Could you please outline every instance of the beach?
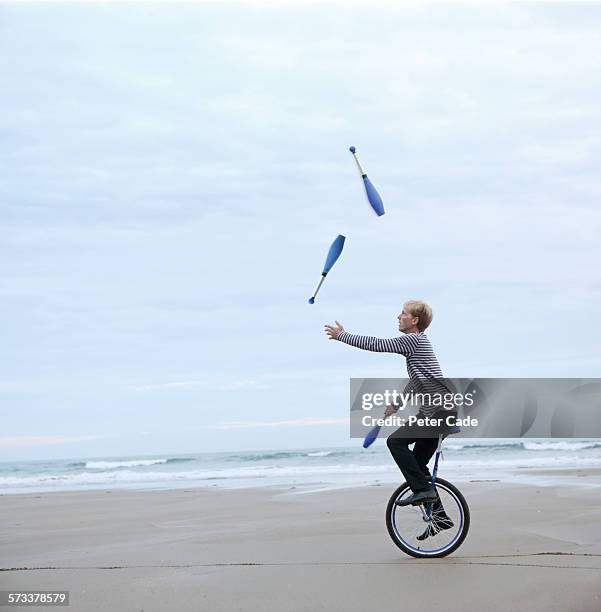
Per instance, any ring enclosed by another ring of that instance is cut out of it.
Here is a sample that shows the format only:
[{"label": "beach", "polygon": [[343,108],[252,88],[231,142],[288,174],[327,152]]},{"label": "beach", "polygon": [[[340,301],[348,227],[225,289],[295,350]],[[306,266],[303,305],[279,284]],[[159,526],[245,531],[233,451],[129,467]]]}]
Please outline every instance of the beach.
[{"label": "beach", "polygon": [[109,490],[0,495],[0,590],[70,590],[70,609],[78,611],[145,611],[186,610],[228,611],[403,610],[444,609],[448,611],[550,611],[597,612],[601,609],[601,478],[599,471],[563,470],[552,487],[493,481],[463,482],[460,486],[470,506],[472,521],[469,535],[459,550],[444,559],[424,560],[407,557],[392,543],[385,528],[384,509],[394,487],[384,484],[311,492],[295,487],[273,487],[232,490],[199,488],[137,491]]}]

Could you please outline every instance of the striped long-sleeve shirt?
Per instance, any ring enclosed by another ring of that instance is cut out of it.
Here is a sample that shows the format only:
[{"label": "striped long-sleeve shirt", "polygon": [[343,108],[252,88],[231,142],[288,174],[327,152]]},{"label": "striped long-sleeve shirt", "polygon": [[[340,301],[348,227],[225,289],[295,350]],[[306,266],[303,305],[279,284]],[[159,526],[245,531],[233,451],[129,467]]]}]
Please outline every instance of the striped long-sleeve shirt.
[{"label": "striped long-sleeve shirt", "polygon": [[[425,333],[421,332],[405,334],[401,336],[388,339],[380,339],[368,336],[354,335],[347,332],[342,332],[337,339],[346,344],[365,350],[376,352],[394,353],[403,355],[406,359],[407,370],[410,381],[405,390],[407,392],[411,389],[417,393],[444,394],[451,392],[443,377],[443,374],[430,342]],[[440,408],[423,404],[421,410],[427,417],[433,414]]]}]

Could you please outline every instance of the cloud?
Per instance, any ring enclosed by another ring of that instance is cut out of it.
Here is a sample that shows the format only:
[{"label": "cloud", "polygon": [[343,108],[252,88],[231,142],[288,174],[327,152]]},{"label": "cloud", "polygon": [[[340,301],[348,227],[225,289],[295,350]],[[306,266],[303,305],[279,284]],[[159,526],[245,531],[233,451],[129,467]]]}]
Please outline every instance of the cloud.
[{"label": "cloud", "polygon": [[305,418],[299,419],[280,421],[235,421],[223,423],[214,427],[216,429],[241,429],[264,428],[291,427],[318,426],[346,424],[348,425],[349,419],[334,419],[312,418]]},{"label": "cloud", "polygon": [[321,367],[313,368],[293,368],[295,370],[275,372],[264,374],[257,373],[252,376],[245,377],[233,372],[231,376],[216,375],[211,378],[138,384],[131,384],[127,386],[128,390],[136,392],[170,391],[197,389],[201,390],[222,391],[232,391],[253,389],[258,390],[270,389],[279,384],[283,385],[287,383],[304,382],[314,383],[323,381],[324,377],[345,377],[349,372],[343,368]]},{"label": "cloud", "polygon": [[264,384],[250,378],[238,380],[234,379],[230,381],[220,383],[215,381],[200,380],[177,381],[136,385],[130,385],[127,389],[139,392],[156,391],[181,390],[197,389],[201,388],[222,391],[230,391],[251,388],[262,389],[269,388]]},{"label": "cloud", "polygon": [[184,390],[196,388],[204,386],[206,383],[200,381],[192,380],[190,381],[177,381],[157,383],[153,383],[138,385],[130,385],[127,389],[138,392],[156,391],[169,390]]}]

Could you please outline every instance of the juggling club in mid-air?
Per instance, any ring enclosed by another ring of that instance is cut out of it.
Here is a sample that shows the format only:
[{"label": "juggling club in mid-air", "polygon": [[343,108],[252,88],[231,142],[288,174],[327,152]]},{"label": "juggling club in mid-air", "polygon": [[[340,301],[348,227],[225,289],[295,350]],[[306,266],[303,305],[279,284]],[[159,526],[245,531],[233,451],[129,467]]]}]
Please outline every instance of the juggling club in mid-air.
[{"label": "juggling club in mid-air", "polygon": [[362,168],[356,155],[356,148],[352,145],[349,149],[353,155],[359,171],[363,180],[366,193],[369,203],[378,216],[383,216],[385,212],[382,199]]},{"label": "juggling club in mid-air", "polygon": [[319,283],[313,295],[309,300],[309,304],[313,304],[324,280],[328,273],[339,257],[343,249],[345,241],[345,236],[339,234],[330,247]]}]

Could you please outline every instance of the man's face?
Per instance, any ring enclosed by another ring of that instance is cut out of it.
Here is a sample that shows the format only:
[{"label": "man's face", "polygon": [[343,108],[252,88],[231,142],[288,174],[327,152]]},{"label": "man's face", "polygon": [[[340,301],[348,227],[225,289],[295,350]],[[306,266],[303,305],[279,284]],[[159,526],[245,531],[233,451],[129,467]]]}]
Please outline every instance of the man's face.
[{"label": "man's face", "polygon": [[418,318],[410,314],[403,308],[402,312],[398,315],[399,327],[399,331],[406,332],[412,329],[416,326],[418,322]]}]

